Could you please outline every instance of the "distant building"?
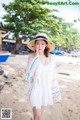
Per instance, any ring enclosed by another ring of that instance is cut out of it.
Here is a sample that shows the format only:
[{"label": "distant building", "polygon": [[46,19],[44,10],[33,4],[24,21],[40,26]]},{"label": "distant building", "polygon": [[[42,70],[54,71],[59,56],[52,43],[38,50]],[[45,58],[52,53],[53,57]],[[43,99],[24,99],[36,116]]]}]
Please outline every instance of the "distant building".
[{"label": "distant building", "polygon": [[16,48],[16,41],[11,39],[3,39],[2,42],[2,50],[5,51],[14,52],[14,50],[16,54],[17,53],[22,52],[30,51],[27,47],[27,41],[26,43],[23,39],[22,42],[22,43],[18,41],[17,46],[18,46],[16,51],[15,51]]},{"label": "distant building", "polygon": [[2,49],[2,34],[6,34],[8,31],[1,26],[0,27],[0,52]]}]

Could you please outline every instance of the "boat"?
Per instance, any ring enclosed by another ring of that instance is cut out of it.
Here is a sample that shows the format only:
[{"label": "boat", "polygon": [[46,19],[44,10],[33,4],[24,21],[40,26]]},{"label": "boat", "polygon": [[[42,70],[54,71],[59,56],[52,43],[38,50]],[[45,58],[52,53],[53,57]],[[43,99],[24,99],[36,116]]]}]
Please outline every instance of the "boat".
[{"label": "boat", "polygon": [[12,53],[6,52],[1,51],[3,52],[1,52],[0,50],[0,62],[6,62],[9,57],[11,54]]}]

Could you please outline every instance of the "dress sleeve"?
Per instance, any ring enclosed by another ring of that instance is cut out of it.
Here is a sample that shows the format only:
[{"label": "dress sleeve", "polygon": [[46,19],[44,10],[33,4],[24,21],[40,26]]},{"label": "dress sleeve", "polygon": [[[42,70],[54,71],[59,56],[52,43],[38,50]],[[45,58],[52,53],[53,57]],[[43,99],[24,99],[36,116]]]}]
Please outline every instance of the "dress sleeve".
[{"label": "dress sleeve", "polygon": [[31,80],[29,79],[33,76],[36,69],[36,64],[37,60],[39,57],[39,55],[36,55],[34,58],[30,55],[29,54],[27,61],[26,74],[26,80]]},{"label": "dress sleeve", "polygon": [[53,74],[52,87],[52,93],[54,102],[57,102],[61,100],[61,93],[59,87],[57,76],[57,69],[56,65],[55,56],[53,56],[53,67],[54,65],[53,70]]}]

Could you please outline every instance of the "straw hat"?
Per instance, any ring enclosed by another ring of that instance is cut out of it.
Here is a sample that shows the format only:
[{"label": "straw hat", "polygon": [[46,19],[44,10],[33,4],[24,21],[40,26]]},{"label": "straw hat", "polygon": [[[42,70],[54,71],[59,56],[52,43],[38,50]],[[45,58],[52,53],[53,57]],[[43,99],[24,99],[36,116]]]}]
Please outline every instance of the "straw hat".
[{"label": "straw hat", "polygon": [[35,40],[43,40],[47,41],[47,47],[49,48],[49,52],[50,52],[55,48],[55,44],[51,41],[49,40],[46,34],[42,33],[38,33],[35,37],[35,39],[27,43],[27,47],[33,51],[35,51]]}]

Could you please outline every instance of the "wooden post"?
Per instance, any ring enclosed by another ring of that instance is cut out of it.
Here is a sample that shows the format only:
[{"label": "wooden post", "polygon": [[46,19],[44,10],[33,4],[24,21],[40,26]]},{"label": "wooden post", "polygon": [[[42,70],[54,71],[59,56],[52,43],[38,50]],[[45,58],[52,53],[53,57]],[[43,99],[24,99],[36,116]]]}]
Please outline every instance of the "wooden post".
[{"label": "wooden post", "polygon": [[2,51],[2,34],[0,30],[0,51]]}]

